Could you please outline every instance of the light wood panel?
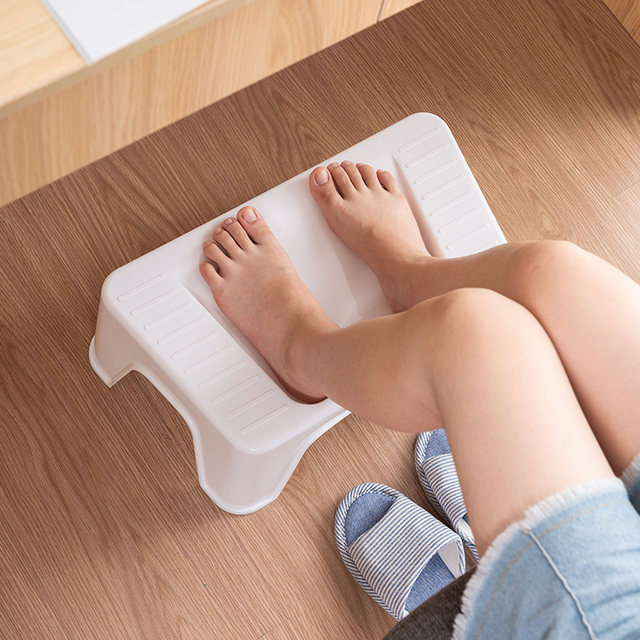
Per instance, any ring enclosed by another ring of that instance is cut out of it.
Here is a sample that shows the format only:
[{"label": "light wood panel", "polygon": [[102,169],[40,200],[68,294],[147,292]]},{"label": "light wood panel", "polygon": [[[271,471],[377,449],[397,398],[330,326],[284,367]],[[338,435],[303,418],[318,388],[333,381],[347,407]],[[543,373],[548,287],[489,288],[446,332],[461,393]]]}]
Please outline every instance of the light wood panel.
[{"label": "light wood panel", "polygon": [[385,19],[417,3],[422,0],[382,0],[382,3],[379,18],[381,20]]},{"label": "light wood panel", "polygon": [[211,0],[200,7],[184,15],[140,41],[89,67],[77,52],[40,0],[0,0],[0,113],[7,113],[36,99],[40,99],[83,77],[80,71],[91,74],[98,73],[115,62],[126,59],[200,24],[205,21],[252,0]]},{"label": "light wood panel", "polygon": [[55,81],[87,66],[39,0],[0,0],[0,108],[23,95]]},{"label": "light wood panel", "polygon": [[0,118],[0,147],[5,151],[0,158],[0,204],[5,203],[93,161],[335,42],[375,22],[378,14],[379,3],[363,0],[346,3],[341,0],[256,0],[250,4],[217,18],[136,56],[105,68],[103,72],[90,74],[79,82]]},{"label": "light wood panel", "polygon": [[623,25],[636,41],[640,44],[640,0],[606,0],[606,3]]},{"label": "light wood panel", "polygon": [[378,481],[393,486],[423,506],[428,506],[413,469],[411,434],[384,431],[352,415],[311,446],[278,500],[254,515],[239,517],[222,513],[198,487],[191,438],[177,414],[143,377],[132,373],[109,390],[89,368],[87,348],[94,330],[101,283],[111,270],[279,183],[411,113],[431,110],[447,121],[508,238],[568,238],[609,259],[638,279],[640,159],[637,154],[637,88],[640,84],[640,51],[602,4],[588,0],[503,2],[499,0],[430,0],[401,13],[0,210],[3,255],[0,292],[0,637],[34,640],[155,639],[321,638],[380,639],[393,621],[363,593],[342,564],[333,542],[333,513],[342,496],[359,482]]}]

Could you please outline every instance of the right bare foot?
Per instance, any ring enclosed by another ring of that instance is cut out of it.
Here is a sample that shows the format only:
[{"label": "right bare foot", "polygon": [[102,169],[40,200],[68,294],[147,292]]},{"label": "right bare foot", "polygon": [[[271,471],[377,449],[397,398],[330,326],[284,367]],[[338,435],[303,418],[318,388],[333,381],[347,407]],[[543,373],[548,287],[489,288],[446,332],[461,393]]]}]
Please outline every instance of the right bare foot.
[{"label": "right bare foot", "polygon": [[423,276],[426,264],[433,259],[426,249],[416,221],[407,201],[389,171],[375,171],[371,166],[364,164],[355,165],[348,161],[314,169],[310,177],[310,190],[334,233],[365,262],[374,272],[386,297],[394,312],[405,310],[417,302],[413,283],[415,277]]},{"label": "right bare foot", "polygon": [[309,339],[332,332],[338,327],[326,315],[315,298],[297,274],[285,250],[275,237],[263,217],[252,207],[241,208],[237,218],[230,217],[217,227],[210,239],[203,244],[203,252],[206,259],[200,266],[200,272],[209,286],[218,306],[265,358],[287,391],[298,400],[308,403],[318,402],[325,397],[315,381],[306,378],[295,364],[301,360],[299,355],[305,351],[299,345],[308,343]]}]

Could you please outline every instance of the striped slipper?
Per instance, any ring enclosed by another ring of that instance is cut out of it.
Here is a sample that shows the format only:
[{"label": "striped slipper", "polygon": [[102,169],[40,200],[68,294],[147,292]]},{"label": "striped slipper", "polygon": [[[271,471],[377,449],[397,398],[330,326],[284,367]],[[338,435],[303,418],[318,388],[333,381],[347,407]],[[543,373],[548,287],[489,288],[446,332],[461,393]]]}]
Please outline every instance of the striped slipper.
[{"label": "striped slipper", "polygon": [[434,593],[463,573],[465,569],[464,549],[460,537],[423,509],[394,489],[378,483],[366,483],[357,486],[348,493],[338,507],[335,520],[335,537],[338,549],[345,565],[360,586],[396,620],[400,620]]},{"label": "striped slipper", "polygon": [[414,457],[417,474],[420,482],[428,498],[437,511],[451,526],[459,535],[472,552],[475,558],[479,559],[473,534],[468,521],[467,512],[446,434],[444,428],[422,433],[417,438]]}]

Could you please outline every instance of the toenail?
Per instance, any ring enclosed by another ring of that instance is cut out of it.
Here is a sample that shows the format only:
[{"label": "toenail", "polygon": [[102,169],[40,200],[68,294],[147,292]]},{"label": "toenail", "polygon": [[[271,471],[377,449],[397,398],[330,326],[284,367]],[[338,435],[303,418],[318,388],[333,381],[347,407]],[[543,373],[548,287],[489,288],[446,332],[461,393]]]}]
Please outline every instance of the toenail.
[{"label": "toenail", "polygon": [[257,215],[254,209],[250,208],[243,212],[243,219],[248,222],[252,222],[256,220],[257,219]]},{"label": "toenail", "polygon": [[327,183],[329,179],[329,175],[326,169],[322,168],[321,170],[317,171],[314,177],[315,181],[317,185],[322,185]]},{"label": "toenail", "polygon": [[235,220],[231,217],[229,218],[227,218],[224,222],[225,225],[229,225],[233,223],[234,221]]},{"label": "toenail", "polygon": [[215,234],[217,234],[221,232],[222,231],[222,227],[220,226],[218,226],[214,231]]},{"label": "toenail", "polygon": [[348,161],[343,161],[342,164],[344,166],[351,166],[352,164],[352,162]]},{"label": "toenail", "polygon": [[329,170],[330,169],[334,169],[338,167],[339,166],[337,162],[332,162],[332,163],[328,165]]}]

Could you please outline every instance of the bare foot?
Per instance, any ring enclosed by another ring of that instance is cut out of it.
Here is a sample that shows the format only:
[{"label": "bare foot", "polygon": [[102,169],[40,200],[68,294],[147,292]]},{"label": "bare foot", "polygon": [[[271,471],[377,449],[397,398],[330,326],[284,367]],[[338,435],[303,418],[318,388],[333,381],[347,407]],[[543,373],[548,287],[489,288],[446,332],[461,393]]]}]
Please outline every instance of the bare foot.
[{"label": "bare foot", "polygon": [[315,388],[294,372],[292,364],[293,351],[312,332],[331,331],[337,327],[326,315],[309,290],[300,279],[283,247],[277,240],[260,214],[250,206],[239,210],[238,219],[229,218],[214,231],[212,240],[203,243],[203,253],[209,261],[201,263],[200,272],[210,288],[218,306],[251,342],[270,365],[289,393],[303,402],[318,402],[325,397],[320,389]]},{"label": "bare foot", "polygon": [[425,264],[434,259],[427,252],[416,221],[406,199],[399,189],[391,173],[387,171],[375,171],[372,166],[345,161],[314,169],[310,177],[310,190],[334,233],[365,262],[374,272],[386,297],[394,311],[402,311],[417,302],[413,284],[414,278],[424,276]]}]

